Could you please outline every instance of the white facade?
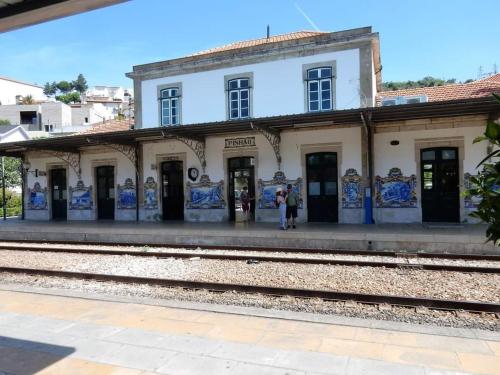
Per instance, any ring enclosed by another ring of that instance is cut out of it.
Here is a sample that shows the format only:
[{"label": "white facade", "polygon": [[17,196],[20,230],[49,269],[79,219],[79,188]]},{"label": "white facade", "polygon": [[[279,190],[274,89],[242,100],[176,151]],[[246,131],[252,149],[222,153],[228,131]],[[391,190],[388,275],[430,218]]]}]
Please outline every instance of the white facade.
[{"label": "white facade", "polygon": [[250,73],[253,75],[252,100],[252,117],[263,117],[287,114],[296,114],[306,112],[305,84],[303,74],[304,65],[336,61],[336,69],[333,93],[335,109],[360,108],[360,60],[359,49],[351,49],[342,51],[318,54],[312,56],[288,58],[279,60],[222,69],[212,70],[142,81],[142,128],[156,127],[160,125],[159,112],[158,87],[165,84],[180,83],[182,87],[181,106],[181,112],[182,124],[187,124],[220,121],[228,120],[226,109],[228,99],[225,83],[225,76]]},{"label": "white facade", "polygon": [[0,105],[13,105],[18,104],[21,99],[26,96],[31,95],[36,102],[44,101],[48,99],[43,93],[43,88],[32,84],[20,82],[15,80],[7,79],[9,78],[0,77]]}]

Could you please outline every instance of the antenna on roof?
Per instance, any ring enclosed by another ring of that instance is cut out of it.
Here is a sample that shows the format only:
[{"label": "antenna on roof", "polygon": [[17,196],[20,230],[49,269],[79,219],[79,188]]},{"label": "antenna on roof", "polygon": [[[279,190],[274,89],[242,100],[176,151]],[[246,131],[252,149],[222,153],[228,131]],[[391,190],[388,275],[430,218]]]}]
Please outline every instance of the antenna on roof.
[{"label": "antenna on roof", "polygon": [[270,37],[270,26],[268,23],[267,28],[267,37],[265,38],[269,39]]}]

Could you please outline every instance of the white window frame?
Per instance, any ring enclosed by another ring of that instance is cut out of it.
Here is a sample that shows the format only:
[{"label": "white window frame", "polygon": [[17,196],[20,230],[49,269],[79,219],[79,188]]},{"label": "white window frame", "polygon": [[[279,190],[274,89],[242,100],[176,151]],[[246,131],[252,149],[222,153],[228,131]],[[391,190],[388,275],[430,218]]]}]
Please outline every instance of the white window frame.
[{"label": "white window frame", "polygon": [[[240,77],[227,80],[228,104],[228,116],[230,120],[241,119],[245,119],[251,117],[251,101],[250,97],[251,93],[251,79],[248,77]],[[237,116],[233,116],[233,103],[236,103]],[[237,82],[236,88],[230,88],[232,82]],[[246,109],[248,115],[244,116],[242,114],[242,109]],[[247,85],[245,87],[241,87],[242,81],[247,81]],[[247,100],[247,106],[245,107],[242,106],[242,101]],[[242,93],[246,93],[246,98],[242,100]],[[237,95],[233,98],[233,94]]]},{"label": "white window frame", "polygon": [[[181,96],[179,87],[174,86],[160,89],[160,120],[161,126],[174,126],[180,124],[180,98]],[[175,102],[176,113],[172,114]],[[167,93],[167,95],[164,94]]]},{"label": "white window frame", "polygon": [[[334,68],[331,66],[318,66],[306,70],[306,80],[307,102],[307,108],[308,112],[315,112],[330,111],[334,109],[333,93],[334,75]],[[323,102],[327,99],[323,99],[322,92],[327,90],[322,89],[323,82],[329,82],[329,108],[323,108]],[[327,77],[321,77],[321,69],[330,69],[330,75]],[[309,79],[309,73],[316,70],[318,71],[318,78]],[[317,91],[318,95],[318,99],[314,100],[311,100],[311,92]],[[318,102],[318,109],[311,109],[311,102]],[[317,90],[311,91],[311,84],[317,83]]]}]

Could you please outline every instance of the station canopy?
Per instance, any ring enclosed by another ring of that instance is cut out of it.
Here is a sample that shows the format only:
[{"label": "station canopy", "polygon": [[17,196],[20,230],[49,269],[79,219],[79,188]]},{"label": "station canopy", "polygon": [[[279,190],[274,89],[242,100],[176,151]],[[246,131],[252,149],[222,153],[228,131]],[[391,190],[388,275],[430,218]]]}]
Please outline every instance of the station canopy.
[{"label": "station canopy", "polygon": [[0,33],[44,22],[51,20],[81,13],[103,7],[123,2],[129,0],[0,0]]},{"label": "station canopy", "polygon": [[256,118],[163,127],[157,127],[104,132],[96,133],[89,132],[65,136],[57,136],[40,139],[6,143],[0,143],[0,156],[7,156],[20,157],[27,152],[38,150],[46,150],[72,152],[77,152],[86,147],[107,144],[137,145],[138,143],[166,139],[175,139],[179,137],[202,141],[208,136],[213,136],[246,132],[257,130],[274,133],[289,129],[344,126],[363,126],[363,118],[369,121],[371,126],[376,127],[377,123],[384,122],[409,120],[425,118],[448,117],[466,115],[486,114],[492,116],[500,116],[500,105],[492,97],[442,102],[422,103],[381,107],[375,107],[289,115]]}]

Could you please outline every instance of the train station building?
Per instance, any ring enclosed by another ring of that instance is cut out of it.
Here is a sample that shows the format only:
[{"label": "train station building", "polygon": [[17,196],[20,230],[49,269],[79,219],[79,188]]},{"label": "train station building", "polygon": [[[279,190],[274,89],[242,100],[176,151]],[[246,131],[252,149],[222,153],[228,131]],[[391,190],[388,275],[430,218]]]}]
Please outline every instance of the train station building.
[{"label": "train station building", "polygon": [[500,91],[500,75],[467,84],[425,89],[417,92],[381,92],[382,72],[378,34],[368,27],[337,32],[300,32],[235,43],[176,59],[136,66],[126,75],[134,80],[135,119],[110,122],[78,135],[0,144],[0,155],[22,157],[24,180],[24,217],[28,220],[81,220],[225,222],[240,220],[241,210],[239,195],[245,186],[253,198],[251,219],[260,222],[278,222],[278,213],[274,204],[276,189],[291,184],[299,194],[299,222],[370,223],[472,222],[468,214],[477,206],[477,199],[462,196],[471,176],[478,173],[476,166],[487,154],[487,143],[472,143],[484,131],[487,119],[499,119],[500,107],[491,97],[491,92]]}]

